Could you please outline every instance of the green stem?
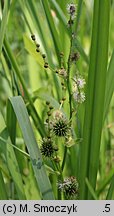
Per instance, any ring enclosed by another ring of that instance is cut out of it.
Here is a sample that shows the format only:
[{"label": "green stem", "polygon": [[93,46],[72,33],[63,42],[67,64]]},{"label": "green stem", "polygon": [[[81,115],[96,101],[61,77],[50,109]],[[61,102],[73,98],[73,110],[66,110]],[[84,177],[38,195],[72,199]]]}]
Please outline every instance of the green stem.
[{"label": "green stem", "polygon": [[[71,64],[70,59],[72,50],[73,38],[72,33],[73,35],[72,26],[70,26],[71,37],[70,38],[70,49],[68,58],[67,67],[67,84],[69,99],[69,104],[70,108],[69,106],[70,110],[70,115],[69,119],[73,118],[72,117],[72,99],[71,101],[72,97],[71,93],[70,80],[70,72]],[[70,17],[70,23],[72,20],[70,15]]]},{"label": "green stem", "polygon": [[63,172],[65,164],[67,153],[67,147],[65,145],[64,154],[62,165],[61,168]]},{"label": "green stem", "polygon": [[[60,173],[60,175],[58,177],[58,183],[61,182],[63,182],[64,178],[63,180],[63,175],[62,170],[60,164],[59,162],[57,168]],[[58,188],[58,200],[61,200],[62,194],[61,190]]]},{"label": "green stem", "polygon": [[[72,98],[70,84],[70,69],[71,65],[70,58],[72,50],[73,37],[72,36],[72,28],[70,25],[71,32],[70,47],[69,55],[67,65],[68,65],[67,70],[67,84],[69,99],[69,104],[70,108],[69,106],[70,110],[69,118],[71,121],[72,117]],[[64,168],[67,154],[67,148],[65,145],[64,155],[62,165],[62,171]],[[71,16],[70,19],[71,21]]]}]

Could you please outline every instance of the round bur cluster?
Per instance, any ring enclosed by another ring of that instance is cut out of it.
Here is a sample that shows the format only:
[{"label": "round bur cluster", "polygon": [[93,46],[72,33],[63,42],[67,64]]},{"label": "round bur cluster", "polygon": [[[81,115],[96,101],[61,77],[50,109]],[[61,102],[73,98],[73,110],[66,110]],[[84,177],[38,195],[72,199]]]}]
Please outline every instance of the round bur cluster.
[{"label": "round bur cluster", "polygon": [[71,129],[69,123],[63,114],[60,110],[56,110],[53,114],[54,120],[52,124],[52,130],[55,135],[59,137],[64,137],[68,136]]},{"label": "round bur cluster", "polygon": [[64,119],[58,119],[58,120],[54,122],[53,127],[53,131],[55,135],[60,137],[65,136],[63,137],[67,136],[68,132],[69,134],[69,126],[66,120]]},{"label": "round bur cluster", "polygon": [[86,84],[85,79],[81,78],[83,77],[78,77],[77,79],[75,78],[74,80],[76,84],[78,87],[78,88],[83,89],[85,84]]},{"label": "round bur cluster", "polygon": [[40,149],[43,156],[49,158],[53,157],[53,155],[55,151],[53,144],[51,140],[52,139],[47,138],[43,138],[42,144]]},{"label": "round bur cluster", "polygon": [[76,199],[78,197],[79,193],[79,185],[76,178],[74,176],[70,176],[72,177],[65,178],[63,182],[58,184],[58,188],[64,192],[66,198],[69,199]]}]

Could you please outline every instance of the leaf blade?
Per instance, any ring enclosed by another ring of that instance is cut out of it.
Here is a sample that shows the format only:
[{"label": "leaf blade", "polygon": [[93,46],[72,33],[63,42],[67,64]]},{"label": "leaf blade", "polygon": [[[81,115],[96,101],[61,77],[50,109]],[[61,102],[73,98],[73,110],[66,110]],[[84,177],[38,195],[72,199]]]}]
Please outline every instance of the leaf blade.
[{"label": "leaf blade", "polygon": [[21,129],[24,140],[30,154],[31,159],[32,161],[33,169],[35,173],[36,179],[42,195],[43,199],[54,199],[54,197],[50,183],[46,173],[45,169],[39,149],[36,141],[34,135],[30,122],[26,108],[24,103],[21,97],[19,96],[17,96],[9,99],[11,103],[15,113]]}]

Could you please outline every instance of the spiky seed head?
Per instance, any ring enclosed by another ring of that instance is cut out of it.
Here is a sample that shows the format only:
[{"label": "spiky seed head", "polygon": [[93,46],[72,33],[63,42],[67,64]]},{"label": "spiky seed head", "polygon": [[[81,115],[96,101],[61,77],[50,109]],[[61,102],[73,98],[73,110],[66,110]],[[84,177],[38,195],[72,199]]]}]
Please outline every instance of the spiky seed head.
[{"label": "spiky seed head", "polygon": [[55,150],[54,149],[53,143],[52,143],[51,139],[47,138],[43,138],[41,148],[40,149],[43,156],[47,158],[52,158],[54,154]]},{"label": "spiky seed head", "polygon": [[65,178],[63,182],[59,182],[58,184],[58,188],[64,192],[66,198],[69,199],[76,199],[78,197],[79,193],[79,185],[76,178],[74,176],[70,176],[72,177]]},{"label": "spiky seed head", "polygon": [[69,134],[70,128],[70,127],[66,119],[62,118],[58,119],[56,119],[53,124],[53,131],[56,136],[61,137],[65,137]]}]

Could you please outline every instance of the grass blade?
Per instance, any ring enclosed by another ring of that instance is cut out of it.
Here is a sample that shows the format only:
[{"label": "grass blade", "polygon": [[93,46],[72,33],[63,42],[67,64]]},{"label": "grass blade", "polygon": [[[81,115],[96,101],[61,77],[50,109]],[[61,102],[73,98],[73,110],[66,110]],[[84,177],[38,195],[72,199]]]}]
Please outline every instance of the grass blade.
[{"label": "grass blade", "polygon": [[114,80],[114,51],[113,51],[109,65],[107,73],[107,78],[106,89],[105,98],[104,113],[104,121],[106,117],[106,116],[108,112],[108,110],[110,103],[114,90],[114,84],[113,86]]},{"label": "grass blade", "polygon": [[63,25],[65,28],[68,34],[69,32],[70,35],[70,32],[68,30],[67,25],[67,21],[66,17],[63,12],[58,3],[56,3],[58,2],[54,0],[50,0],[50,1],[54,8],[56,12],[58,17],[63,24]]},{"label": "grass blade", "polygon": [[86,183],[88,188],[90,192],[92,197],[93,197],[94,200],[98,200],[98,198],[95,192],[87,178],[86,179]]},{"label": "grass blade", "polygon": [[[16,136],[16,117],[12,111],[11,106],[7,106],[7,126],[10,137],[12,143],[15,144]],[[13,124],[13,128],[12,126]]]},{"label": "grass blade", "polygon": [[[97,42],[98,46],[97,48],[96,65],[96,69],[94,91],[94,99],[93,110],[92,123],[91,128],[92,126],[91,135],[91,144],[90,161],[89,176],[89,180],[91,184],[95,191],[96,184],[97,174],[99,162],[98,158],[100,150],[100,145],[102,129],[103,118],[104,106],[105,97],[106,79],[107,66],[108,56],[108,47],[109,27],[110,7],[110,2],[106,0],[102,0],[104,1],[99,1],[99,17],[98,36]],[[91,195],[87,197],[91,200]]]},{"label": "grass blade", "polygon": [[110,182],[113,177],[114,173],[114,168],[112,168],[108,174],[109,175],[105,176],[104,180],[101,182],[98,188],[97,192],[97,196],[101,195],[99,194],[102,193],[104,189]]},{"label": "grass blade", "polygon": [[76,27],[76,34],[77,32],[80,20],[81,13],[83,0],[79,0],[78,3],[77,14],[76,25],[75,29]]},{"label": "grass blade", "polygon": [[29,152],[32,162],[33,167],[38,185],[42,195],[43,200],[44,199],[54,199],[54,198],[51,186],[45,170],[45,169],[41,156],[40,151],[37,144],[30,122],[26,108],[23,100],[20,95],[16,97],[10,98],[9,101],[11,104],[13,108],[17,118],[19,125],[21,129],[24,140]]},{"label": "grass blade", "polygon": [[90,192],[87,198],[87,189],[85,183],[85,179],[87,176],[90,183],[94,190],[95,190],[97,174],[99,159],[98,161],[100,147],[100,143],[102,127],[103,116],[104,106],[105,88],[106,80],[106,76],[108,53],[108,43],[109,21],[109,9],[110,3],[105,0],[101,1],[99,0],[95,0],[94,3],[93,29],[92,36],[91,48],[90,57],[90,63],[89,70],[88,85],[87,96],[85,116],[84,125],[84,129],[83,142],[81,148],[81,156],[80,161],[81,165],[80,170],[81,170],[80,181],[81,188],[80,195],[80,199],[91,199],[91,195]]},{"label": "grass blade", "polygon": [[[92,39],[91,51],[90,60],[89,72],[88,83],[88,88],[86,104],[85,116],[84,133],[84,142],[82,142],[81,151],[80,165],[80,169],[83,170],[80,174],[80,186],[81,184],[80,193],[80,199],[85,199],[86,187],[85,183],[85,179],[87,176],[88,163],[89,153],[89,147],[90,143],[89,142],[91,131],[91,125],[92,111],[92,107],[94,91],[93,86],[94,86],[95,68],[96,57],[97,49],[96,45],[97,43],[97,38],[95,37],[97,33],[98,29],[98,16],[96,17],[95,15],[97,12],[99,8],[99,1],[97,0],[95,5],[94,8],[93,26]],[[88,126],[86,126],[86,122],[88,122]],[[94,63],[94,64],[92,63],[93,61]],[[83,160],[83,164],[82,162]],[[91,70],[91,73],[90,72]],[[91,78],[90,76],[91,75]]]}]

